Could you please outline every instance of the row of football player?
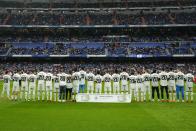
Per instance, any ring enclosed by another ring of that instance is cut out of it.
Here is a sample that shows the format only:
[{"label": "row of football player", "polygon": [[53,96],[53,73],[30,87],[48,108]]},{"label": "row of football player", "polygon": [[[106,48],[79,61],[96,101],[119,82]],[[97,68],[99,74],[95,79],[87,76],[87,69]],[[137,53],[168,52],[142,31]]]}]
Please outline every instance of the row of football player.
[{"label": "row of football player", "polygon": [[[32,74],[29,75],[25,73],[21,74],[21,75],[17,73],[12,76],[13,84],[13,99],[17,99],[17,95],[20,89],[21,98],[24,94],[26,100],[28,95],[29,97],[32,91],[35,96],[36,82],[37,79],[38,83],[38,87],[37,91],[38,99],[39,101],[41,97],[46,91],[48,100],[52,100],[52,91],[55,92],[54,99],[55,101],[57,95],[62,96],[58,94],[63,92],[64,88],[72,89],[73,87],[73,91],[76,95],[81,89],[84,94],[85,85],[85,81],[87,81],[87,93],[94,93],[94,86],[96,93],[102,93],[102,80],[104,83],[104,93],[111,93],[113,87],[113,93],[118,93],[122,92],[127,93],[134,93],[131,95],[134,95],[136,100],[139,100],[139,89],[141,92],[141,100],[146,100],[146,92],[150,93],[149,94],[149,100],[151,100],[151,86],[152,88],[152,98],[154,101],[154,92],[157,91],[157,95],[159,100],[159,82],[160,80],[161,96],[163,100],[164,98],[163,93],[165,88],[167,99],[174,100],[177,93],[177,99],[179,102],[179,94],[181,90],[182,96],[183,101],[184,99],[184,85],[186,80],[186,96],[188,101],[188,94],[190,91],[191,97],[191,101],[193,101],[193,84],[194,76],[191,74],[183,74],[180,70],[175,73],[171,71],[167,73],[163,71],[159,73],[154,72],[150,74],[146,72],[143,74],[137,74],[132,73],[131,75],[125,72],[118,74],[116,70],[112,76],[107,73],[103,76],[100,75],[100,71],[97,71],[96,75],[90,72],[88,73],[82,70],[81,71],[67,74],[63,73],[55,75],[51,73],[40,72],[36,75]],[[6,91],[9,97],[10,84],[11,76],[7,74],[3,76],[4,82],[4,86],[2,94]],[[54,90],[53,87],[53,79],[54,81]],[[21,80],[21,86],[19,85]],[[113,86],[111,85],[113,80]],[[169,89],[169,94],[168,92]]]}]

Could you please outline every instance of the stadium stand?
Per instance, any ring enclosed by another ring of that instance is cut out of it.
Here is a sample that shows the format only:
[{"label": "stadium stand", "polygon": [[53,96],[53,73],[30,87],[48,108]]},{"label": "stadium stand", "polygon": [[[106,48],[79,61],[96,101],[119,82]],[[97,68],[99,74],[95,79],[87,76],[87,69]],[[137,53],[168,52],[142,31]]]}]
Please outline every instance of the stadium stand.
[{"label": "stadium stand", "polygon": [[120,0],[106,1],[101,2],[103,3],[99,3],[99,0],[92,0],[88,1],[88,3],[84,1],[85,2],[74,1],[64,2],[61,0],[57,0],[53,1],[49,2],[51,3],[41,2],[43,1],[37,2],[38,1],[33,2],[23,1],[25,2],[15,1],[2,1],[0,7],[8,7],[27,8],[38,8],[36,7],[45,8],[107,8],[118,7],[122,8],[131,7],[157,7],[162,6],[166,7],[179,6],[191,6],[196,4],[196,2],[193,0],[177,0],[179,1],[173,0],[167,0],[141,1],[136,1]]},{"label": "stadium stand", "polygon": [[142,12],[138,12],[135,14],[130,14],[131,12],[127,14],[119,12],[119,13],[114,11],[110,13],[99,12],[90,14],[82,13],[67,13],[67,14],[59,12],[39,12],[35,13],[29,12],[20,12],[6,13],[0,14],[0,20],[1,24],[8,25],[153,25],[174,24],[195,24],[196,18],[196,14],[192,10],[186,13],[182,12],[176,13],[175,12],[171,13],[166,11],[160,13],[154,12],[146,14],[142,13],[143,11]]},{"label": "stadium stand", "polygon": [[172,66],[173,70],[180,69],[185,73],[194,73],[192,74],[196,75],[196,64],[194,63],[189,63],[183,62],[179,63],[171,62],[150,62],[152,61],[147,62],[133,63],[128,62],[124,63],[120,62],[115,63],[113,62],[82,62],[78,61],[76,64],[76,62],[56,63],[44,63],[24,62],[13,62],[1,63],[0,66],[0,73],[2,73],[6,71],[9,71],[13,73],[19,72],[23,71],[29,73],[36,73],[43,69],[44,69],[45,72],[54,72],[54,74],[57,74],[63,72],[67,73],[71,71],[75,68],[81,69],[79,68],[84,67],[84,70],[95,72],[98,69],[100,69],[103,75],[105,73],[103,72],[114,73],[115,69],[118,69],[120,73],[121,70],[122,72],[122,69],[126,68],[128,73],[130,74],[132,71],[136,71],[140,72],[144,68],[148,70],[151,72],[156,69],[157,70],[164,70],[169,71]]},{"label": "stadium stand", "polygon": [[[196,50],[195,23],[196,25],[195,1],[173,1],[135,2],[124,1],[120,3],[114,0],[112,3],[105,3],[101,5],[96,3],[65,3],[58,3],[58,1],[51,3],[28,2],[26,3],[14,2],[16,3],[3,1],[0,5],[1,9],[0,10],[0,42],[1,44],[0,59],[8,62],[1,65],[2,69],[11,70],[15,72],[19,67],[30,72],[36,72],[41,68],[45,67],[45,64],[37,63],[30,63],[22,62],[37,58],[41,61],[44,59],[50,59],[69,58],[73,61],[73,57],[82,58],[88,58],[92,57],[97,60],[97,59],[102,58],[108,60],[106,63],[92,62],[83,64],[79,63],[69,63],[56,65],[55,63],[48,64],[46,70],[53,70],[56,72],[70,68],[85,66],[85,68],[90,68],[90,70],[94,70],[94,68],[99,68],[104,71],[116,68],[121,64],[117,64],[107,63],[112,58],[122,59],[126,58],[128,60],[143,58],[152,58],[150,61],[157,58],[166,58],[175,59],[188,57],[194,61]],[[155,66],[159,71],[162,65],[168,65],[163,68],[167,68],[177,66],[177,64],[157,63],[152,62],[152,64],[148,63],[144,63],[150,71]],[[139,67],[143,68],[143,64],[126,64],[124,63],[122,65],[130,71],[130,67]],[[194,64],[190,63],[184,63],[184,71],[186,66],[190,68],[185,72],[196,69],[195,68]],[[16,59],[20,61],[19,63],[13,63],[9,62]]]}]

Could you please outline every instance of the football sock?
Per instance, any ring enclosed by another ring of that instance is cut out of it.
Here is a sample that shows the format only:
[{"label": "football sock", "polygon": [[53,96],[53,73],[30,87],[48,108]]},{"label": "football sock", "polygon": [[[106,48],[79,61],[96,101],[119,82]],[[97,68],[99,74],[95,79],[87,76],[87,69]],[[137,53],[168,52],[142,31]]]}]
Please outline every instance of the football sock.
[{"label": "football sock", "polygon": [[45,98],[45,91],[42,91],[41,95],[42,93],[42,100],[46,99]]},{"label": "football sock", "polygon": [[28,93],[29,92],[25,91],[25,100],[27,100]]},{"label": "football sock", "polygon": [[176,98],[176,92],[174,92],[173,95],[173,99],[175,102]]},{"label": "football sock", "polygon": [[172,93],[169,93],[169,99],[172,100]]},{"label": "football sock", "polygon": [[186,99],[188,102],[188,92],[186,92]]},{"label": "football sock", "polygon": [[50,91],[50,100],[52,100],[52,91]]},{"label": "football sock", "polygon": [[193,92],[191,92],[191,101],[193,101]]}]

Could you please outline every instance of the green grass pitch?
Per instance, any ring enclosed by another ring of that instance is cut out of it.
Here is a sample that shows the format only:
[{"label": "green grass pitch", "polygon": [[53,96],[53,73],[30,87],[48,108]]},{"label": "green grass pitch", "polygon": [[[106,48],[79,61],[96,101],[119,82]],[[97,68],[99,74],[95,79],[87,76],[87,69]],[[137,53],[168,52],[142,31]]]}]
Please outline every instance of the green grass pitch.
[{"label": "green grass pitch", "polygon": [[[196,102],[190,103],[149,103],[151,102],[143,103],[136,103],[136,102],[128,104],[114,104],[92,103],[59,103],[37,102],[15,102],[0,98],[0,131],[66,131],[129,131],[134,130],[141,131],[145,130],[146,131],[171,131],[196,131]],[[0,92],[2,88],[2,82],[0,82]],[[196,99],[196,95],[194,95],[195,101]]]}]

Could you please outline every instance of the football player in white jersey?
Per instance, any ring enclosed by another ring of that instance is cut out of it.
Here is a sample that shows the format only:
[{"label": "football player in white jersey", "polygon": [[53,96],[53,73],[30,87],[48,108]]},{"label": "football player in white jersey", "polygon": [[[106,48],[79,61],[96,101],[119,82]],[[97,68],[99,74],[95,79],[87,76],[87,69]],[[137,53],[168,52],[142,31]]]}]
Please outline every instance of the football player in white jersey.
[{"label": "football player in white jersey", "polygon": [[95,75],[91,72],[90,72],[86,75],[87,85],[87,93],[89,93],[93,94],[94,90],[94,81]]},{"label": "football player in white jersey", "polygon": [[80,75],[79,71],[78,73],[76,68],[75,70],[74,68],[74,73],[72,74],[73,84],[73,92],[72,90],[73,94],[73,100],[76,101],[76,95],[79,91]]},{"label": "football player in white jersey", "polygon": [[187,73],[189,74],[186,74],[185,78],[186,82],[186,100],[188,103],[188,96],[190,92],[191,103],[192,101],[193,103],[193,83],[194,77],[191,73]]},{"label": "football player in white jersey", "polygon": [[155,69],[151,75],[151,79],[152,89],[152,100],[154,103],[154,97],[155,91],[156,91],[158,99],[159,102],[160,100],[159,87],[159,82],[160,78],[159,77],[159,73],[158,75]]},{"label": "football player in white jersey", "polygon": [[59,101],[59,91],[60,93],[59,84],[59,76],[60,74],[55,75],[57,76],[53,76],[54,84],[54,88],[53,93],[54,97],[54,101]]},{"label": "football player in white jersey", "polygon": [[52,84],[53,80],[52,82],[53,78],[53,74],[49,73],[47,73],[45,74],[46,88],[46,96],[47,100],[53,101],[52,100]]},{"label": "football player in white jersey", "polygon": [[139,90],[141,94],[141,99],[142,103],[144,99],[144,95],[143,82],[143,76],[142,75],[138,73],[138,75],[136,77],[136,87],[137,101],[139,101],[140,100],[139,95]]},{"label": "football player in white jersey", "polygon": [[[72,91],[73,87],[72,80],[71,72],[72,74],[71,70],[68,75],[67,73],[66,80],[66,100],[72,100]],[[69,94],[69,98],[68,96]]]},{"label": "football player in white jersey", "polygon": [[21,85],[20,98],[21,99],[25,98],[25,100],[28,100],[28,90],[29,92],[28,87],[28,74],[25,73],[21,74],[20,78],[21,76]]},{"label": "football player in white jersey", "polygon": [[79,93],[81,90],[83,94],[85,89],[86,85],[85,87],[85,82],[86,78],[85,80],[86,76],[86,71],[85,73],[84,68],[81,68],[83,69],[79,72],[80,74],[80,80],[79,89]]},{"label": "football player in white jersey", "polygon": [[20,78],[21,80],[20,74],[16,73],[13,75],[13,85],[12,94],[12,98],[13,100],[17,100],[18,98],[18,97],[20,90]]},{"label": "football player in white jersey", "polygon": [[160,80],[161,92],[161,98],[163,102],[164,100],[164,90],[165,88],[167,99],[166,101],[170,100],[169,99],[168,86],[168,73],[167,73],[164,71],[163,71],[159,73]]},{"label": "football player in white jersey", "polygon": [[111,75],[107,73],[103,76],[104,84],[104,93],[107,94],[107,93],[111,94]]},{"label": "football player in white jersey", "polygon": [[97,71],[97,73],[95,77],[96,86],[95,87],[95,92],[101,94],[102,90],[102,76],[100,75],[100,71]]},{"label": "football player in white jersey", "polygon": [[112,75],[113,85],[113,93],[116,94],[116,93],[119,94],[120,92],[120,75],[118,74],[118,70],[116,69],[114,74]]},{"label": "football player in white jersey", "polygon": [[66,80],[67,74],[63,73],[62,73],[58,75],[59,77],[59,90],[60,88],[59,101],[61,102],[65,102],[66,88]]},{"label": "football player in white jersey", "polygon": [[130,74],[126,73],[126,69],[124,68],[122,73],[120,73],[121,85],[121,93],[123,93],[123,92],[127,94],[128,94],[128,83],[129,75]]},{"label": "football player in white jersey", "polygon": [[28,96],[28,100],[34,100],[35,102],[35,98],[36,84],[36,79],[37,79],[36,75],[32,74],[30,74],[28,78],[29,82],[29,87]]},{"label": "football player in white jersey", "polygon": [[132,71],[130,77],[129,75],[130,87],[130,94],[134,97],[132,98],[136,101],[137,100],[136,87],[136,77]]},{"label": "football player in white jersey", "polygon": [[171,68],[169,73],[168,71],[168,80],[169,94],[170,101],[173,101],[174,103],[176,96],[176,92],[175,79],[175,74],[172,70]]},{"label": "football player in white jersey", "polygon": [[37,74],[38,86],[37,92],[38,100],[40,100],[42,96],[42,100],[46,99],[45,98],[45,72],[42,71]]},{"label": "football player in white jersey", "polygon": [[179,70],[177,70],[176,77],[176,90],[177,98],[177,102],[179,102],[180,95],[179,97],[180,90],[181,92],[182,98],[182,102],[184,102],[184,83],[185,77],[184,73],[183,73]]},{"label": "football player in white jersey", "polygon": [[144,87],[143,86],[144,90],[144,101],[146,101],[146,92],[148,92],[149,99],[148,97],[149,101],[151,101],[151,91],[150,80],[151,76],[146,70],[144,74],[143,73],[144,83],[143,81]]},{"label": "football player in white jersey", "polygon": [[10,97],[10,84],[11,76],[10,76],[8,71],[6,71],[5,75],[3,77],[3,81],[4,81],[3,85],[3,89],[1,93],[2,98],[3,97],[6,91],[6,94],[9,99]]}]

